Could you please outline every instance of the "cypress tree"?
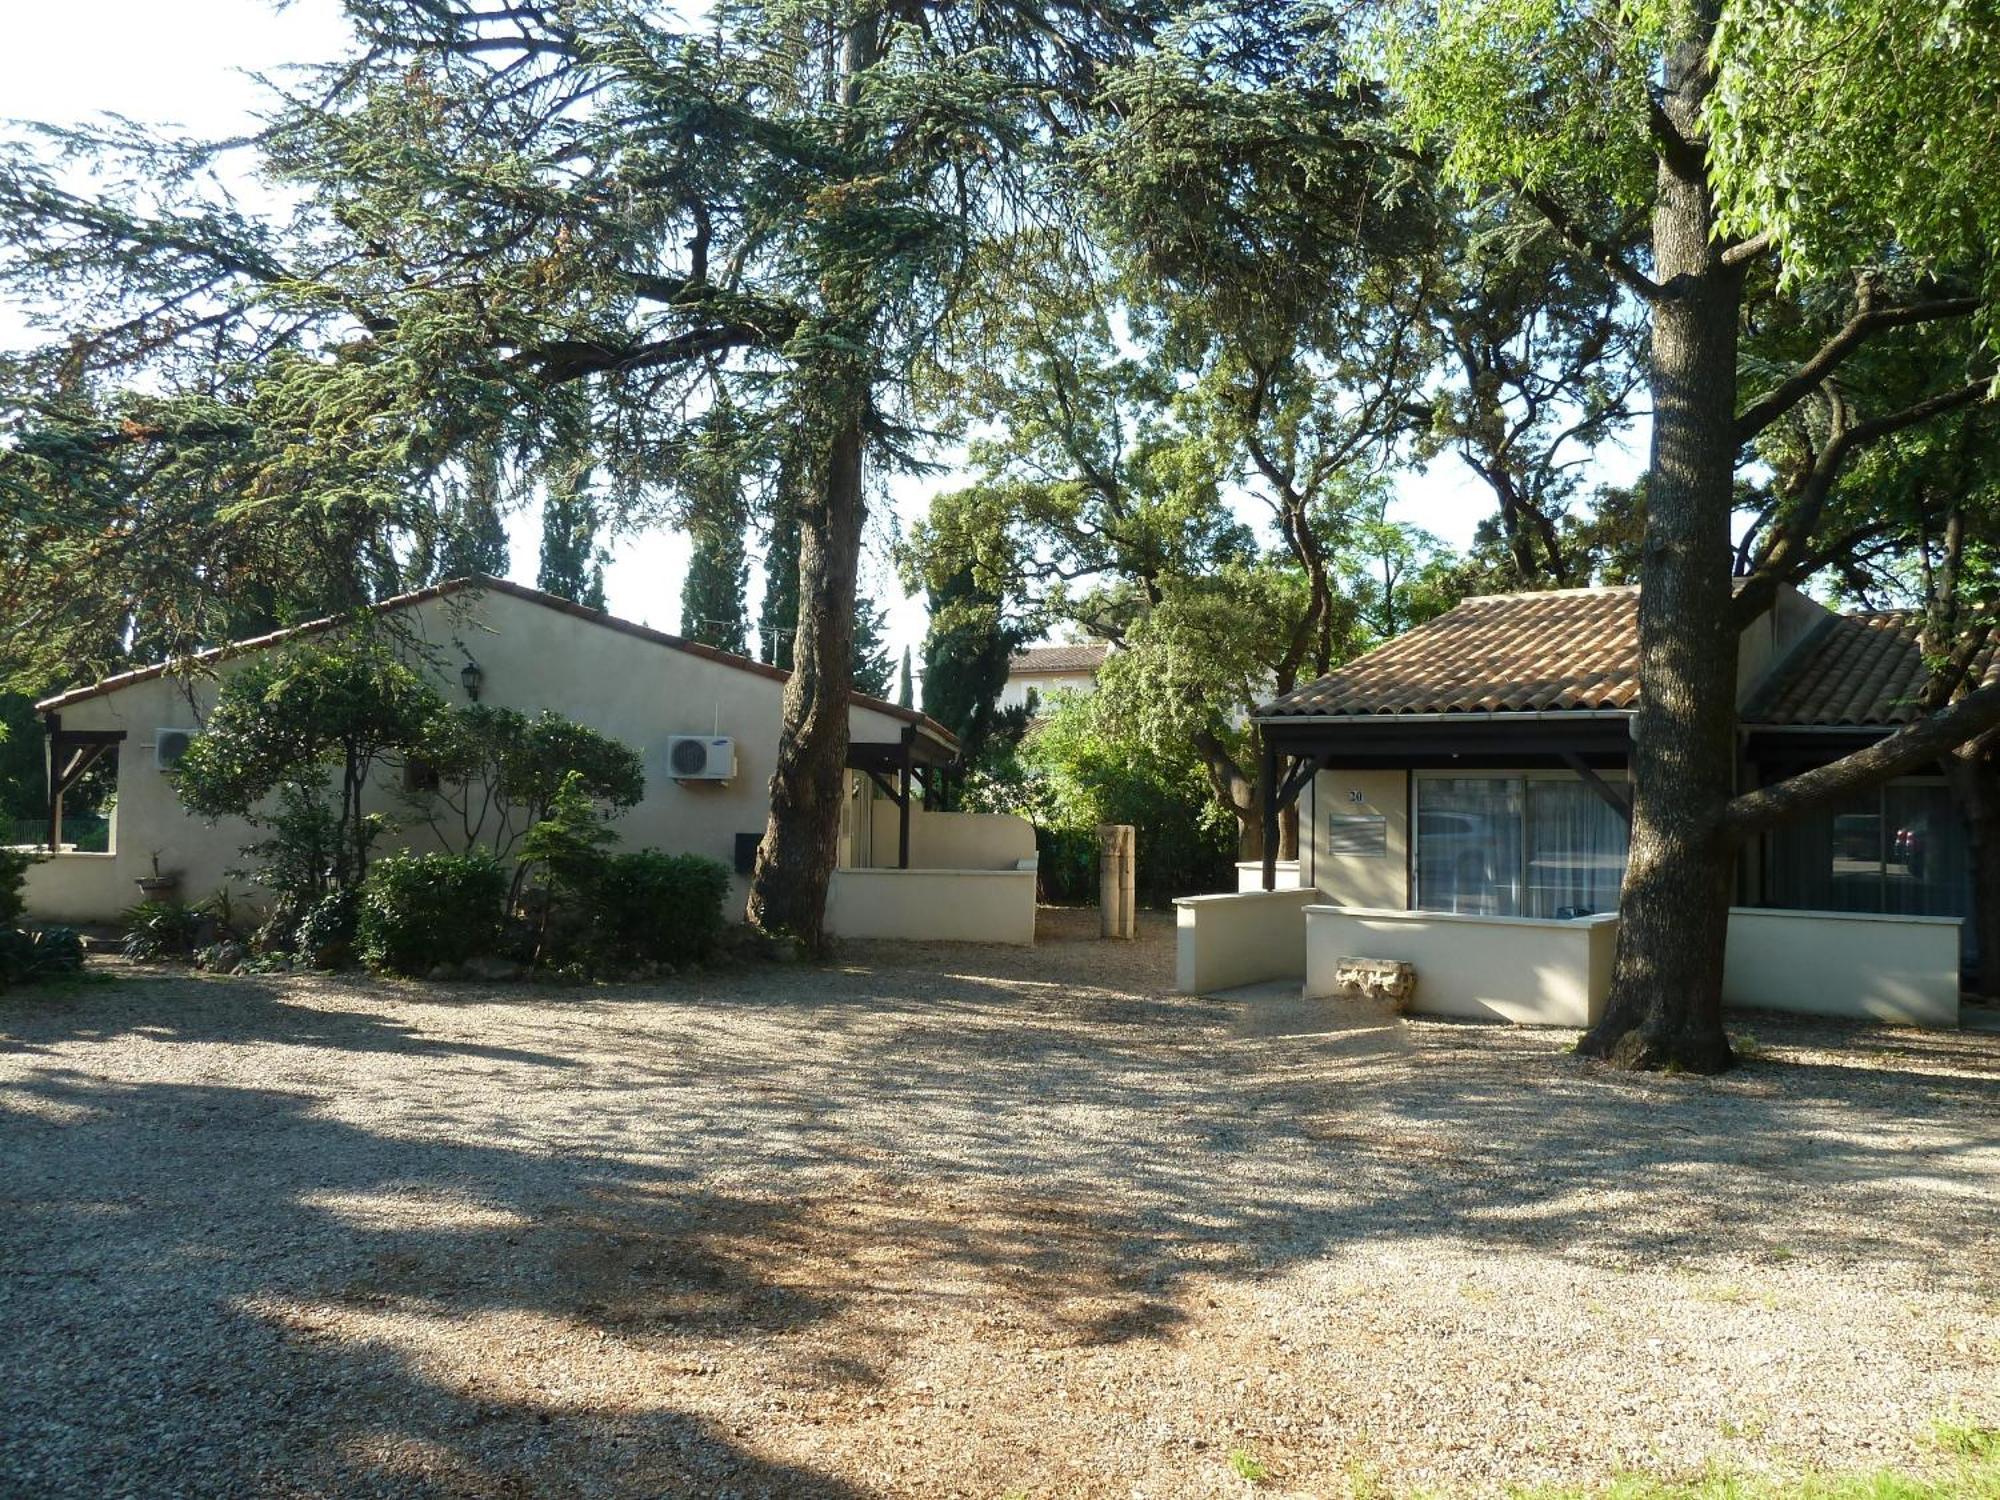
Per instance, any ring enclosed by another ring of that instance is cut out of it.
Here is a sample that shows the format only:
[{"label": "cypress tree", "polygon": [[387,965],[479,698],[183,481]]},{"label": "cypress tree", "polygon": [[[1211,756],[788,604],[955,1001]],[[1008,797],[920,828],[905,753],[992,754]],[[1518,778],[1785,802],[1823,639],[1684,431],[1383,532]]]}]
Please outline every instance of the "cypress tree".
[{"label": "cypress tree", "polygon": [[970,567],[949,575],[926,596],[931,622],[922,647],[925,661],[923,711],[957,735],[965,762],[976,765],[992,746],[1017,739],[1027,723],[1024,710],[1003,715],[996,706],[1006,682],[1012,656],[1023,640],[1022,631],[1002,625],[998,599],[978,587]]},{"label": "cypress tree", "polygon": [[436,577],[441,580],[475,575],[504,576],[509,568],[509,546],[501,511],[504,488],[500,455],[496,446],[482,443],[467,456],[465,480],[455,494],[438,543]]},{"label": "cypress tree", "polygon": [[699,522],[694,531],[694,549],[682,591],[681,634],[689,639],[737,654],[746,654],[748,626],[746,604],[748,569],[743,516],[737,511]]},{"label": "cypress tree", "polygon": [[864,596],[857,599],[855,611],[852,652],[854,689],[877,698],[886,698],[890,690],[893,667],[883,636],[887,612],[875,607],[870,599]]},{"label": "cypress tree", "polygon": [[605,608],[603,580],[604,554],[597,544],[599,517],[589,489],[592,467],[587,457],[572,456],[553,465],[547,481],[542,517],[542,532],[537,587],[595,610]]},{"label": "cypress tree", "polygon": [[762,661],[790,670],[798,616],[798,564],[800,533],[797,513],[793,501],[794,470],[789,463],[780,474],[765,565],[765,585],[758,617],[759,655]]}]

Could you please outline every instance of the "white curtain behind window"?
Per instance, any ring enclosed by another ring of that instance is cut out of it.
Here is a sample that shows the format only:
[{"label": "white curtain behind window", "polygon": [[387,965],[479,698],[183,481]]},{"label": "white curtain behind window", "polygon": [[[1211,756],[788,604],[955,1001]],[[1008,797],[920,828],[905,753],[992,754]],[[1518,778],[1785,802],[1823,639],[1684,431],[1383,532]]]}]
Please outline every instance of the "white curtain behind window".
[{"label": "white curtain behind window", "polygon": [[1548,918],[1616,912],[1627,857],[1629,829],[1623,817],[1582,780],[1536,780],[1527,783],[1528,847],[1528,900],[1525,915]]},{"label": "white curtain behind window", "polygon": [[1523,803],[1521,780],[1501,777],[1467,777],[1459,778],[1420,778],[1417,782],[1417,909],[1466,914],[1513,916],[1521,914]]}]

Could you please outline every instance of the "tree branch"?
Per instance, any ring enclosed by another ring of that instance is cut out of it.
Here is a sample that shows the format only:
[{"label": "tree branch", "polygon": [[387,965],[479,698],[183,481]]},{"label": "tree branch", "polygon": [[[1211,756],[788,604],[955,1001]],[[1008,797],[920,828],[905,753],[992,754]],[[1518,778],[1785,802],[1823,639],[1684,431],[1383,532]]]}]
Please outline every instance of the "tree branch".
[{"label": "tree branch", "polygon": [[1775,247],[1777,238],[1774,232],[1766,230],[1729,245],[1723,249],[1719,257],[1722,266],[1733,269],[1748,264]]},{"label": "tree branch", "polygon": [[2000,681],[1974,690],[1942,713],[1923,719],[1876,743],[1830,763],[1733,798],[1723,813],[1727,833],[1740,840],[1788,820],[1831,807],[1851,794],[1930,765],[1959,746],[2000,725]]},{"label": "tree branch", "polygon": [[1588,258],[1630,291],[1648,303],[1657,303],[1667,296],[1666,288],[1640,271],[1613,245],[1591,234],[1575,221],[1552,196],[1539,190],[1524,190],[1524,196],[1547,220],[1571,249]]},{"label": "tree branch", "polygon": [[1809,395],[1867,339],[1884,330],[1975,314],[1980,304],[1976,297],[1946,299],[1882,309],[1862,308],[1813,355],[1790,376],[1737,417],[1737,444],[1747,443]]},{"label": "tree branch", "polygon": [[1706,175],[1706,148],[1685,135],[1668,114],[1659,98],[1648,90],[1648,127],[1661,155],[1678,176],[1691,181],[1699,181]]}]

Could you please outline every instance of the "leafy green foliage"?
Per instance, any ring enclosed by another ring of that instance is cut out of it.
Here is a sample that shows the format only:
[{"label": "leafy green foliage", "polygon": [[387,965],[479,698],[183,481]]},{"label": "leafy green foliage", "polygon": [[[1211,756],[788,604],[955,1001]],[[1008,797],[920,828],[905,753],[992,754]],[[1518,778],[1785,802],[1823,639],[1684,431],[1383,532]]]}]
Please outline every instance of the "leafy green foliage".
[{"label": "leafy green foliage", "polygon": [[302,914],[292,938],[298,959],[315,968],[334,969],[344,967],[354,955],[361,911],[361,892],[353,888],[328,890]]},{"label": "leafy green foliage", "polygon": [[563,777],[543,816],[526,831],[519,848],[522,869],[539,865],[554,893],[573,896],[585,888],[615,837],[592,800],[580,772],[570,772]]},{"label": "leafy green foliage", "polygon": [[1012,756],[968,786],[968,804],[977,810],[1016,813],[1035,824],[1044,894],[1055,901],[1095,901],[1097,827],[1103,823],[1130,823],[1138,829],[1136,887],[1141,901],[1160,906],[1183,894],[1234,889],[1235,824],[1210,795],[1198,767],[1184,752],[1158,755],[1144,738],[1120,735],[1095,698],[1058,692]]},{"label": "leafy green foliage", "polygon": [[0,926],[0,991],[14,985],[33,983],[79,972],[84,968],[85,957],[79,934],[62,926],[32,927]]},{"label": "leafy green foliage", "polygon": [[500,860],[508,859],[531,826],[548,817],[563,785],[573,777],[582,796],[615,815],[636,805],[645,793],[643,758],[624,743],[548,709],[532,716],[508,708],[473,704],[441,708],[426,721],[409,751],[411,760],[435,781],[409,788],[409,799],[446,847],[465,849],[484,842]]},{"label": "leafy green foliage", "polygon": [[122,950],[126,957],[139,961],[184,960],[191,958],[199,942],[203,928],[202,914],[194,907],[175,901],[150,899],[139,902],[121,914]]},{"label": "leafy green foliage", "polygon": [[703,856],[647,849],[608,854],[591,866],[579,892],[587,928],[584,944],[592,963],[614,965],[654,961],[680,964],[708,957],[724,925],[724,904],[732,883],[728,866]]},{"label": "leafy green foliage", "polygon": [[394,854],[375,861],[360,889],[355,942],[361,957],[372,969],[414,975],[494,951],[502,936],[508,880],[505,870],[484,849],[465,853]]},{"label": "leafy green foliage", "polygon": [[1988,313],[2000,302],[2000,277],[1990,251],[2000,239],[2000,184],[1995,181],[1993,120],[2000,109],[2000,22],[1990,8],[1961,1],[1869,0],[1831,10],[1760,0],[1738,0],[1722,9],[1713,47],[1717,76],[1702,117],[1711,142],[1710,168],[1729,228],[1741,233],[1772,230],[1794,277],[1843,276],[1853,265],[1874,263],[1888,242],[1916,264],[1982,264]]},{"label": "leafy green foliage", "polygon": [[45,742],[31,699],[27,694],[0,692],[0,831],[13,822],[42,821],[46,816]]},{"label": "leafy green foliage", "polygon": [[0,845],[0,926],[12,925],[22,916],[25,904],[25,884],[28,869],[38,860],[34,851]]},{"label": "leafy green foliage", "polygon": [[388,826],[383,814],[366,810],[362,795],[380,760],[408,753],[444,705],[418,674],[378,643],[357,640],[258,653],[226,678],[204,731],[194,737],[176,771],[176,790],[187,809],[210,819],[232,816],[272,829],[272,838],[245,850],[262,861],[257,878],[300,912],[329,888],[349,888],[365,875],[371,848]]}]

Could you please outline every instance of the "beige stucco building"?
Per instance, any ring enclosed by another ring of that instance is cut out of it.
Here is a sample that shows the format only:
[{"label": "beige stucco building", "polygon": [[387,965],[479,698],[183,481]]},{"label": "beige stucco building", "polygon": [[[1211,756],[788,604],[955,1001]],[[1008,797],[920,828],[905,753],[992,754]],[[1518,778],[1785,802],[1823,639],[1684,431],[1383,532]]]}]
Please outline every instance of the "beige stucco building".
[{"label": "beige stucco building", "polygon": [[1109,644],[1099,641],[1036,645],[1021,649],[1010,659],[1008,676],[996,703],[1002,711],[1038,705],[1045,707],[1057,691],[1088,695],[1096,690],[1098,673],[1109,653]]},{"label": "beige stucco building", "polygon": [[[737,912],[747,891],[748,857],[762,833],[781,723],[785,672],[500,580],[467,578],[377,605],[373,620],[449,701],[466,699],[469,661],[481,701],[530,713],[550,709],[631,745],[643,757],[647,789],[641,802],[613,824],[624,845],[713,856],[735,870]],[[165,762],[179,737],[200,728],[222,680],[253,654],[350,627],[324,620],[225,648],[174,668],[150,667],[73,690],[42,702],[55,779],[94,754],[116,757],[116,792],[107,853],[80,853],[55,832],[53,854],[28,872],[30,915],[50,921],[109,922],[139,898],[137,881],[155,867],[179,874],[181,898],[195,902],[222,888],[244,893],[241,848],[257,835],[240,821],[205,822],[182,809]],[[950,733],[920,713],[856,693],[850,710],[851,770],[828,926],[840,936],[1032,942],[1035,886],[1033,830],[1019,818],[927,811],[912,783],[957,752]],[[682,736],[710,742],[700,775],[670,757]],[[430,831],[407,821],[392,841],[410,848],[436,847]],[[396,815],[403,805],[394,786],[372,790],[377,807]],[[904,850],[904,791],[908,809],[907,857]]]},{"label": "beige stucco building", "polygon": [[[1416,1008],[1439,1014],[1583,1026],[1595,1021],[1609,992],[1630,817],[1628,762],[1638,695],[1636,589],[1599,588],[1479,597],[1257,710],[1275,799],[1297,797],[1302,835],[1298,865],[1247,872],[1240,893],[1180,901],[1181,986],[1195,991],[1298,976],[1307,994],[1328,994],[1342,959],[1396,960],[1416,967]],[[1993,958],[1970,952],[1971,868],[1965,827],[1939,774],[1901,776],[1825,814],[1791,821],[1755,840],[1741,857],[1728,940],[1724,995],[1733,1004],[1928,1025],[1956,1025],[1962,965]],[[1740,632],[1737,663],[1740,787],[1762,785],[1888,736],[1915,718],[1925,675],[1918,618],[1906,612],[1836,613],[1789,589]],[[2000,678],[2000,654],[1990,642],[1980,670]]]}]

